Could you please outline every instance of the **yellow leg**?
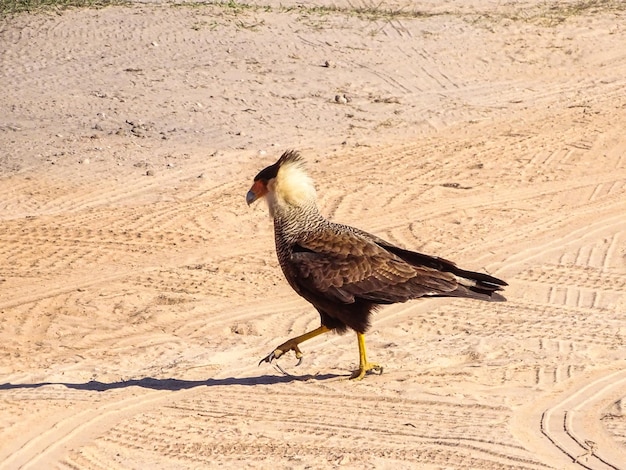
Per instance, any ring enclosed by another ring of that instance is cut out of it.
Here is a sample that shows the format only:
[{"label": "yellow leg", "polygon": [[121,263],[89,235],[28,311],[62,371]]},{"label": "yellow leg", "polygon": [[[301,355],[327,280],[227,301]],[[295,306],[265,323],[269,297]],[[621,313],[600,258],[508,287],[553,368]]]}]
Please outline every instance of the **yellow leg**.
[{"label": "yellow leg", "polygon": [[359,380],[363,379],[367,372],[372,371],[376,371],[382,374],[383,370],[381,366],[377,364],[369,363],[366,356],[365,335],[357,332],[357,336],[359,351],[359,369],[355,370],[350,378],[353,380]]},{"label": "yellow leg", "polygon": [[299,348],[299,344],[331,330],[323,325],[313,330],[288,340],[279,346],[267,356],[260,361],[259,365],[264,362],[270,363],[274,360],[279,358],[287,352],[292,350],[294,351],[299,364],[303,354]]}]

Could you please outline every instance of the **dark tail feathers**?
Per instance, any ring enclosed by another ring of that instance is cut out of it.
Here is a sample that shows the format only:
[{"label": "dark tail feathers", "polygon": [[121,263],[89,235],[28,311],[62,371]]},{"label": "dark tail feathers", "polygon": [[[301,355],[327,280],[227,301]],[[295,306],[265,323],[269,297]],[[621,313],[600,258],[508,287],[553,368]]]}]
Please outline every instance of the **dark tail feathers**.
[{"label": "dark tail feathers", "polygon": [[[442,258],[434,257],[420,253],[407,250],[391,245],[383,245],[383,247],[413,265],[424,266],[444,272],[449,272],[462,279],[457,289],[451,292],[439,295],[435,295],[435,297],[464,297],[490,301],[506,301],[506,298],[496,292],[503,290],[503,287],[508,285],[505,281],[484,273],[481,273],[460,269],[452,262]],[[461,282],[466,279],[468,282]]]}]

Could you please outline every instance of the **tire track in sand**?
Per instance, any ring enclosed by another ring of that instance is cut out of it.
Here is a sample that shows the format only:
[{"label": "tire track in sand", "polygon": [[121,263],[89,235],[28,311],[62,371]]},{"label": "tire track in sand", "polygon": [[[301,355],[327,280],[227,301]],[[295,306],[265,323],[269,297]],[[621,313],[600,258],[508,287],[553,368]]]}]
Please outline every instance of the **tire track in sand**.
[{"label": "tire track in sand", "polygon": [[[406,400],[386,396],[376,398],[365,395],[358,400],[343,400],[346,387],[352,387],[351,383],[343,381],[329,382],[314,392],[310,391],[311,383],[296,380],[285,384],[274,384],[271,391],[258,390],[259,394],[250,395],[245,388],[231,386],[227,390],[233,401],[222,401],[219,389],[197,390],[193,397],[184,395],[157,411],[148,411],[120,420],[114,428],[94,441],[85,451],[91,461],[108,461],[114,453],[138,459],[158,455],[181,466],[214,464],[227,461],[238,453],[240,459],[253,461],[262,455],[270,455],[289,461],[303,460],[320,462],[356,450],[363,440],[371,441],[365,458],[387,456],[408,459],[417,464],[456,462],[468,468],[497,468],[514,462],[515,469],[546,469],[513,440],[503,436],[502,408],[496,406],[456,403],[430,399],[426,396]],[[446,435],[429,425],[434,419],[455,423],[455,431]],[[333,406],[342,399],[345,412],[329,417],[319,411]],[[472,434],[467,431],[478,423],[484,433]],[[74,451],[63,463],[75,461],[79,457]],[[191,430],[188,437],[182,438],[181,429]],[[169,416],[165,427],[160,420],[163,415]],[[293,439],[283,440],[284,433],[289,433]],[[358,464],[362,461],[356,456],[352,464]]]},{"label": "tire track in sand", "polygon": [[31,438],[18,449],[10,453],[0,465],[0,469],[35,469],[53,466],[52,462],[57,461],[62,453],[72,444],[88,442],[91,438],[104,432],[115,422],[115,417],[127,414],[135,414],[144,409],[148,409],[167,397],[171,393],[162,390],[107,403],[101,406],[86,409],[76,414],[70,414],[44,430],[36,429]]},{"label": "tire track in sand", "polygon": [[553,464],[563,466],[565,457],[569,462],[569,468],[583,468],[591,470],[623,470],[626,459],[626,450],[615,442],[611,435],[603,428],[601,419],[610,407],[626,394],[626,370],[617,370],[606,370],[584,375],[557,388],[563,390],[555,400],[553,391],[540,397],[532,405],[518,409],[513,420],[513,432],[530,447],[547,452],[554,458]]}]

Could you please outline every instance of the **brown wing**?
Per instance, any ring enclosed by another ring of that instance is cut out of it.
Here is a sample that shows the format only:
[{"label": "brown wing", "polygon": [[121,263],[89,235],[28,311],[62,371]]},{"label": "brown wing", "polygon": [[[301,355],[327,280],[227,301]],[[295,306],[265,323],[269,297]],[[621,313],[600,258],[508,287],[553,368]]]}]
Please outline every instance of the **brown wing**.
[{"label": "brown wing", "polygon": [[356,297],[379,303],[388,303],[401,302],[426,295],[444,294],[455,290],[458,286],[454,275],[426,267],[412,265],[360,234],[331,227],[304,235],[294,247],[291,259],[295,270],[298,274],[296,281],[300,287],[332,300],[348,303],[354,302]]},{"label": "brown wing", "polygon": [[421,253],[408,250],[395,246],[373,235],[355,228],[350,229],[379,246],[384,250],[393,254],[412,266],[429,268],[438,271],[453,274],[459,284],[458,288],[450,292],[440,293],[434,295],[439,296],[443,296],[464,297],[490,301],[502,301],[507,300],[496,291],[501,291],[508,284],[504,281],[488,274],[466,270],[457,267],[455,263],[439,257],[435,257]]}]

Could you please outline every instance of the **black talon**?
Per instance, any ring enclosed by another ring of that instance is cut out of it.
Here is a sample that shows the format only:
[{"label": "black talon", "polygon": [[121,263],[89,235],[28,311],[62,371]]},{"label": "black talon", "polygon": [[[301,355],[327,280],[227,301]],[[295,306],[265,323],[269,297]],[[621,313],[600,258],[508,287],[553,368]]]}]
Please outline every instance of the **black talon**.
[{"label": "black talon", "polygon": [[[285,371],[278,363],[274,361],[284,354],[280,349],[276,349],[264,358],[260,360],[258,365],[260,366],[263,362],[267,362],[273,366],[283,374],[287,376],[293,376]],[[295,350],[298,361],[296,366],[299,366],[302,362],[302,354],[296,346],[294,350]],[[279,351],[280,353],[278,356],[275,351]]]},{"label": "black talon", "polygon": [[275,351],[269,354],[269,355],[259,361],[259,366],[264,362],[266,362],[272,364],[272,362],[275,358],[276,360]]}]

